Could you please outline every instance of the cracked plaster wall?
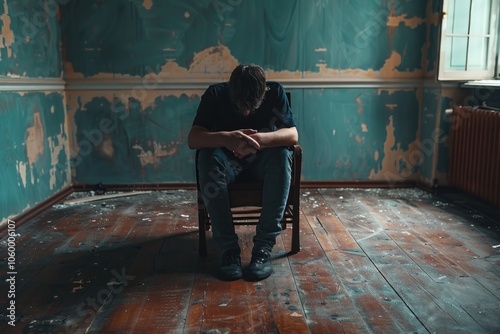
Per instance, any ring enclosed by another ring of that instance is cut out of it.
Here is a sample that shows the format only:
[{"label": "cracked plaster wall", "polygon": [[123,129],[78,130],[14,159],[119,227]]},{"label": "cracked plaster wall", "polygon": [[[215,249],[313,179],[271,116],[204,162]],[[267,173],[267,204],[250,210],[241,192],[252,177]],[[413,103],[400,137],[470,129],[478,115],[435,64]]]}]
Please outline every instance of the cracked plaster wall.
[{"label": "cracked plaster wall", "polygon": [[[243,1],[133,1],[73,1],[62,7],[62,23],[66,45],[65,76],[69,80],[115,83],[134,82],[135,88],[118,91],[78,90],[68,92],[74,179],[83,183],[190,182],[194,180],[192,152],[186,149],[186,137],[203,89],[159,90],[154,86],[174,82],[211,82],[227,79],[232,69],[240,62],[254,62],[264,67],[270,80],[303,82],[302,88],[287,88],[292,94],[292,105],[299,128],[300,142],[304,149],[303,181],[371,180],[391,182],[409,180],[446,183],[447,128],[443,127],[443,133],[434,134],[443,110],[460,96],[458,92],[423,87],[422,81],[433,78],[435,71],[440,2],[415,0],[403,1],[389,0]],[[416,83],[412,88],[307,88],[310,81],[329,82],[350,80],[382,84],[389,80],[405,80]],[[422,140],[432,135],[432,149],[422,146]],[[109,129],[102,131],[100,123],[109,121]]]},{"label": "cracked plaster wall", "polygon": [[58,90],[23,91],[23,85],[31,85],[35,79],[43,84],[43,79],[56,80],[62,76],[62,67],[60,45],[60,34],[58,16],[58,5],[55,1],[1,0],[0,5],[0,84],[5,87],[16,84],[20,91],[10,89],[0,90],[0,135],[3,145],[0,151],[0,226],[6,224],[8,220],[35,206],[70,185],[71,179],[69,164],[69,137],[67,132],[64,89]]}]

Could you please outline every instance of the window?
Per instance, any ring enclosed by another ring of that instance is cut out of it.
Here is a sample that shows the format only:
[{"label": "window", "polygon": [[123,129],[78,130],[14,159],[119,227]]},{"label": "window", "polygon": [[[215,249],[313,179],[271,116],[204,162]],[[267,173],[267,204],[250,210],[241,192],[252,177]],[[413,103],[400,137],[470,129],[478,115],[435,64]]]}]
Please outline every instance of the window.
[{"label": "window", "polygon": [[473,80],[492,79],[498,77],[497,62],[498,50],[497,46],[498,28],[499,0],[443,0],[443,15],[439,61],[439,80]]}]

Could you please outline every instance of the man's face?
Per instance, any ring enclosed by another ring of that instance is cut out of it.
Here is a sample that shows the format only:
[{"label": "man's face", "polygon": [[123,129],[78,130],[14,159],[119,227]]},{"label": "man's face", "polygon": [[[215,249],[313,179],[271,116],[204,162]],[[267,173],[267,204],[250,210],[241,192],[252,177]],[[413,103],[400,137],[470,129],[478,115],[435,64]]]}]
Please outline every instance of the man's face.
[{"label": "man's face", "polygon": [[246,117],[253,111],[249,108],[247,108],[243,107],[238,109],[238,113],[245,117]]}]

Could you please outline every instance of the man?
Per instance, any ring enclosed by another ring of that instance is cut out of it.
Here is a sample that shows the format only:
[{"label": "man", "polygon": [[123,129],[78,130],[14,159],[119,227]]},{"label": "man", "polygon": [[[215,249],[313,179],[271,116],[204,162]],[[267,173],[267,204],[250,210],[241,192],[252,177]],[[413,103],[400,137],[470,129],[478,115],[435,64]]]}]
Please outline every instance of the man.
[{"label": "man", "polygon": [[[281,220],[283,216],[291,180],[291,153],[286,147],[298,143],[298,135],[290,106],[283,88],[278,82],[266,81],[265,73],[261,67],[251,64],[241,64],[233,70],[229,82],[210,85],[202,97],[188,137],[189,148],[199,150],[198,161],[199,184],[204,203],[211,218],[213,238],[219,245],[222,255],[220,269],[220,278],[226,280],[234,280],[244,277],[248,280],[255,281],[266,278],[273,272],[270,260],[271,251],[281,230]],[[227,186],[241,175],[263,181],[263,207],[253,240],[254,245],[250,265],[243,271],[241,266],[240,249],[231,214]]]}]

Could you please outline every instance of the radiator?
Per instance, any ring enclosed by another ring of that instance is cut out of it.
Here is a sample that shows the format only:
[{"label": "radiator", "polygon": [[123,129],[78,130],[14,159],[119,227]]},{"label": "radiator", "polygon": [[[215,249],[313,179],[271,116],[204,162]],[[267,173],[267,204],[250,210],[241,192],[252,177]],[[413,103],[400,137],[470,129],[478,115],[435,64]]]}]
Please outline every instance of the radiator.
[{"label": "radiator", "polygon": [[500,112],[486,109],[466,107],[456,107],[453,111],[453,121],[451,130],[450,173],[450,185],[456,188],[471,194],[500,208]]}]

